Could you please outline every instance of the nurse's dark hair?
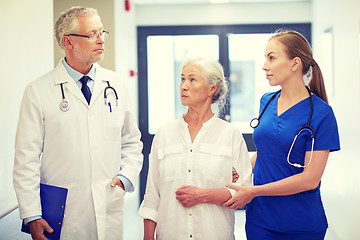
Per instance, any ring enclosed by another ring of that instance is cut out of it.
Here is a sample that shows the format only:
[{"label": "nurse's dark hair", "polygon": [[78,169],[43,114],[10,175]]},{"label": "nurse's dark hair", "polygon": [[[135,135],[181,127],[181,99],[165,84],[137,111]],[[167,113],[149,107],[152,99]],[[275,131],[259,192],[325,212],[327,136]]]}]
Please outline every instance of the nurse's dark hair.
[{"label": "nurse's dark hair", "polygon": [[312,77],[308,84],[307,84],[311,91],[313,92],[327,103],[328,103],[328,100],[325,88],[325,86],[321,70],[320,68],[314,59],[311,47],[309,43],[303,35],[298,32],[291,30],[279,29],[275,33],[270,39],[275,39],[282,43],[290,59],[297,57],[301,58],[302,65],[302,69],[303,75],[307,74],[311,65],[312,69]]},{"label": "nurse's dark hair", "polygon": [[227,93],[228,93],[228,88],[227,83],[225,79],[224,72],[222,65],[216,61],[212,59],[199,57],[200,58],[189,58],[184,61],[181,68],[182,69],[188,65],[197,65],[202,71],[202,73],[207,80],[209,85],[211,86],[215,85],[219,85],[212,97],[212,103],[218,102],[222,103],[225,98]]},{"label": "nurse's dark hair", "polygon": [[54,34],[57,41],[61,49],[65,49],[65,47],[63,41],[63,37],[68,34],[71,34],[76,33],[78,26],[78,22],[77,18],[78,16],[87,15],[98,15],[98,13],[96,9],[92,8],[88,8],[76,6],[72,7],[66,11],[61,13],[61,14],[55,24],[54,29]]}]

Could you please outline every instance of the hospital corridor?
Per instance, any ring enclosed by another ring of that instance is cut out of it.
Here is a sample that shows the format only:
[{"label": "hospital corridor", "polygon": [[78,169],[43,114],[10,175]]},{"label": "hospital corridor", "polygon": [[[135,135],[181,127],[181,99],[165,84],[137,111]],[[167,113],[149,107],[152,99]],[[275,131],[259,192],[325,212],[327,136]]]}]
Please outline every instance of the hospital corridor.
[{"label": "hospital corridor", "polygon": [[[249,195],[248,224],[282,233],[302,233],[326,231],[325,240],[360,240],[358,219],[360,215],[360,163],[359,159],[360,111],[360,0],[54,0],[0,0],[0,25],[3,33],[0,42],[2,46],[0,104],[2,110],[0,121],[0,240],[31,240],[31,235],[21,232],[20,209],[31,210],[19,202],[34,204],[21,193],[26,190],[40,198],[35,186],[40,186],[38,181],[61,182],[69,186],[68,199],[73,198],[71,203],[82,209],[90,209],[87,219],[82,219],[75,225],[87,223],[94,228],[82,232],[103,239],[121,232],[124,240],[143,240],[144,233],[143,215],[150,216],[145,226],[151,227],[158,213],[151,208],[155,201],[161,201],[160,192],[165,190],[164,199],[169,199],[168,191],[175,195],[174,202],[165,205],[179,215],[176,219],[195,219],[193,211],[183,210],[186,203],[176,181],[196,182],[194,170],[207,181],[198,181],[201,185],[191,193],[216,189],[219,181],[222,185],[217,197],[231,196],[237,190],[221,192],[232,179],[221,171],[242,170],[239,181],[265,184],[310,170],[316,173],[316,185],[309,180],[303,190],[297,185],[286,193],[271,192],[269,197],[254,191]],[[305,40],[311,55],[306,61],[299,56],[284,58],[298,48],[285,45],[285,33]],[[246,211],[241,207],[235,211],[235,240],[247,240],[245,231]],[[60,30],[67,24],[70,30],[73,24],[61,14],[75,6],[84,6],[77,11],[91,11],[75,17],[79,31]],[[284,96],[290,88],[283,79],[301,82],[296,103],[287,104]],[[203,224],[207,227],[222,217],[230,221],[231,211],[215,201],[212,205],[221,209]],[[110,221],[111,227],[106,226],[109,205],[120,212],[121,206],[109,202],[110,196],[124,203],[123,212]],[[159,221],[156,229],[167,237],[173,234],[167,228],[176,226]],[[201,116],[194,109],[205,109],[203,125],[193,124],[191,116]],[[202,59],[209,59],[217,64],[219,76],[203,63]],[[244,149],[260,160],[255,168],[243,153]],[[320,91],[316,93],[311,82],[314,78],[324,80]],[[226,229],[228,223],[225,219],[213,229]],[[289,205],[284,200],[295,196],[302,195]],[[26,220],[35,221],[39,215],[30,213]],[[190,221],[185,235],[193,238]],[[205,85],[205,80],[212,77],[218,82]],[[64,240],[74,237],[71,227]],[[313,222],[300,223],[303,219],[317,219]],[[282,208],[273,198],[285,202]],[[159,215],[168,212],[159,206]],[[84,204],[73,203],[76,198],[81,199]],[[237,188],[250,194],[250,188]],[[322,78],[314,74],[321,68]],[[49,79],[56,79],[55,84],[49,84]],[[178,142],[173,143],[173,136],[178,136]],[[145,206],[140,207],[146,193]],[[264,219],[258,217],[261,212],[265,212]],[[237,199],[232,204],[244,204]],[[249,123],[254,117],[258,124]],[[79,179],[75,184],[68,179]],[[115,180],[115,189],[109,186]],[[74,186],[80,182],[86,187]],[[114,229],[122,223],[123,229]],[[160,196],[151,195],[158,190]],[[106,217],[98,215],[102,210]],[[149,173],[151,181],[147,186]]]}]

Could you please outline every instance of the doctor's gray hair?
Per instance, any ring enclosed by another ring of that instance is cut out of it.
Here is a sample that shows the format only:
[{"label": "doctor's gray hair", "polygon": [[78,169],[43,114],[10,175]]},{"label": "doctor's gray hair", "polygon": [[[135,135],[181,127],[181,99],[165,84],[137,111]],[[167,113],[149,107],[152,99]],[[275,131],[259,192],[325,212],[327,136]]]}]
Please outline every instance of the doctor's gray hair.
[{"label": "doctor's gray hair", "polygon": [[228,92],[228,88],[227,83],[225,79],[224,72],[223,68],[220,63],[212,59],[206,58],[192,58],[184,61],[182,65],[181,69],[189,65],[196,65],[202,70],[202,74],[204,74],[205,79],[207,79],[209,85],[211,86],[218,85],[218,87],[214,94],[212,98],[212,103],[215,103],[223,100]]},{"label": "doctor's gray hair", "polygon": [[65,35],[75,33],[72,31],[76,31],[78,27],[78,22],[77,18],[78,16],[87,15],[98,15],[98,14],[97,10],[93,8],[77,7],[73,7],[62,13],[58,19],[55,24],[54,30],[54,34],[57,41],[61,49],[65,49],[64,43],[63,42],[63,38]]}]

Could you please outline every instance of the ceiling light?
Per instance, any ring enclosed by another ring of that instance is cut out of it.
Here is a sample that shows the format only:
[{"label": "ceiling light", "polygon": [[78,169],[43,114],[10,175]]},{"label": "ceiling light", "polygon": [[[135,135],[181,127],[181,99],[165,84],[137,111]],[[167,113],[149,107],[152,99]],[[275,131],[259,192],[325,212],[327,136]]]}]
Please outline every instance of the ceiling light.
[{"label": "ceiling light", "polygon": [[209,0],[211,4],[217,4],[224,3],[228,3],[231,1],[229,0]]}]

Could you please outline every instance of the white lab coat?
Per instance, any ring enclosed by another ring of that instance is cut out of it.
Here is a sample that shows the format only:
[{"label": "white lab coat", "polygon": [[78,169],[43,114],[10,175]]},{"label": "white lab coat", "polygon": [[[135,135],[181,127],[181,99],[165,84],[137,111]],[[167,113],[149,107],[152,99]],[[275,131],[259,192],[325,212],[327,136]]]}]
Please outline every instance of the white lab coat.
[{"label": "white lab coat", "polygon": [[[69,75],[61,62],[55,69],[29,84],[26,88],[21,106],[15,145],[14,184],[19,204],[20,218],[25,218],[36,215],[41,215],[41,211],[39,195],[39,182],[43,183],[68,188],[68,195],[62,231],[61,239],[81,240],[100,239],[122,239],[122,224],[124,191],[118,185],[114,188],[110,187],[111,180],[119,173],[125,176],[135,186],[142,164],[140,133],[130,111],[129,95],[123,82],[115,72],[102,68],[96,63],[96,75],[90,105],[88,105],[80,89]],[[116,89],[120,104],[116,107],[114,94],[109,91],[108,98],[112,105],[112,113],[104,102],[104,89],[108,84],[104,81],[109,81],[110,85]],[[59,109],[59,105],[62,98],[60,83],[63,83],[65,98],[70,102],[70,108],[66,113]]]}]

